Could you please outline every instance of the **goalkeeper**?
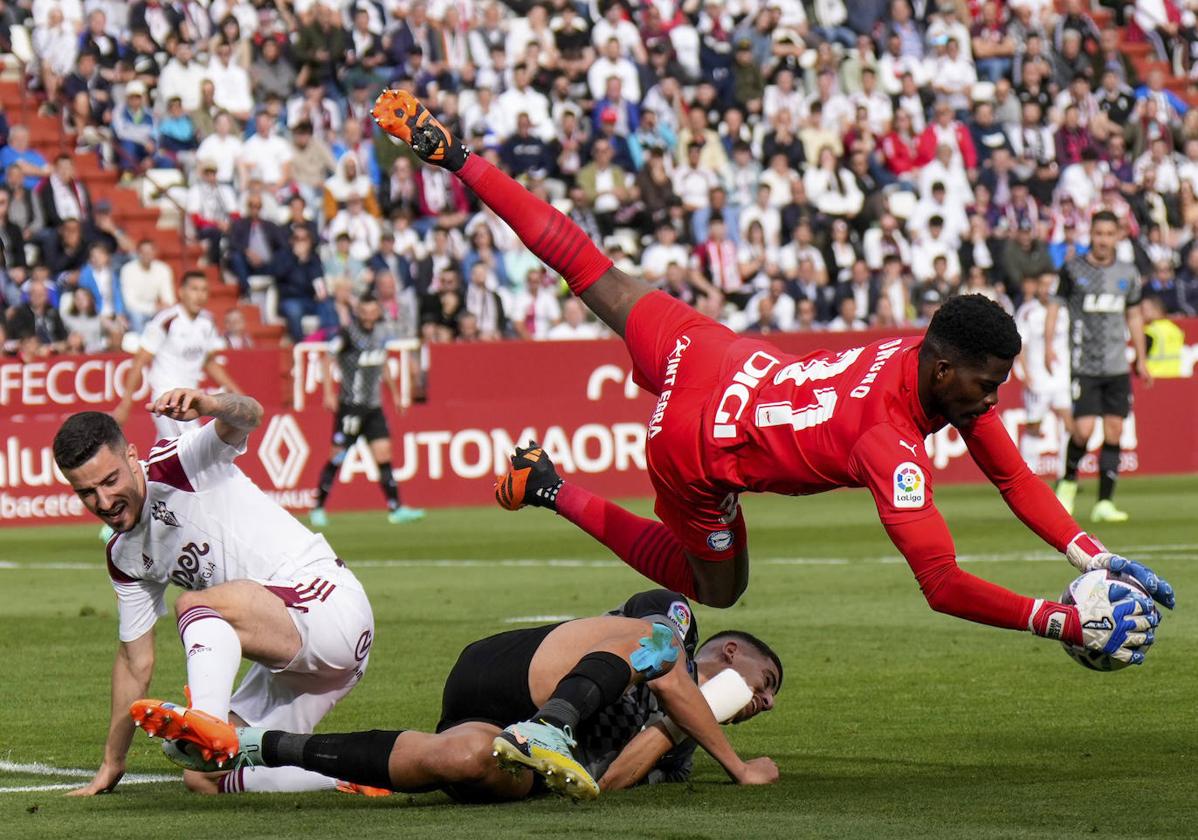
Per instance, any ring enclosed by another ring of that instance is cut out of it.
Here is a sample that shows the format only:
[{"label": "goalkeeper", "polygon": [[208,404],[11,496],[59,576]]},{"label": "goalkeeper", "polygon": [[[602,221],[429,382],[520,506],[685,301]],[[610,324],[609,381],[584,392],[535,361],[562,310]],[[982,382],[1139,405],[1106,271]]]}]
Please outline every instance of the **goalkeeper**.
[{"label": "goalkeeper", "polygon": [[464,803],[524,799],[544,787],[575,799],[594,799],[600,792],[646,782],[682,781],[689,778],[695,746],[706,749],[738,784],[768,784],[777,780],[778,770],[770,758],[739,759],[716,722],[739,723],[773,707],[783,676],[781,660],[764,642],[742,631],[724,631],[697,647],[698,629],[686,597],[666,589],[635,594],[620,608],[607,615],[509,631],[467,645],[446,680],[436,734],[407,730],[305,735],[231,725],[203,713],[155,700],[138,700],[131,709],[134,721],[152,735],[173,740],[167,755],[189,770],[213,771],[246,766],[298,766],[365,787],[416,793],[441,789]]}]

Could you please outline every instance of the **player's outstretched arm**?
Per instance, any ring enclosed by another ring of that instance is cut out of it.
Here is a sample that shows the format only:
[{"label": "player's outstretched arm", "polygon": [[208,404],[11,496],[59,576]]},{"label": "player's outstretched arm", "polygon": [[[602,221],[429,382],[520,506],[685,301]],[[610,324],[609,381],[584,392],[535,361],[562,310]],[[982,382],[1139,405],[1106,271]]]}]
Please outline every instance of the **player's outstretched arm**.
[{"label": "player's outstretched arm", "polygon": [[101,766],[88,784],[69,792],[67,796],[88,796],[110,792],[118,783],[124,774],[127,754],[135,729],[128,712],[129,704],[145,695],[150,684],[155,662],[154,631],[150,631],[134,641],[120,643],[113,666],[111,691],[111,718]]},{"label": "player's outstretched arm", "polygon": [[600,778],[599,784],[602,791],[620,790],[635,786],[650,772],[657,763],[674,745],[672,740],[664,724],[659,722],[646,728],[639,733],[625,746]]},{"label": "player's outstretched arm", "polygon": [[1079,571],[1090,571],[1101,568],[1128,574],[1135,578],[1158,603],[1170,609],[1174,607],[1174,593],[1171,585],[1146,566],[1109,552],[1097,539],[1087,534],[1064,509],[1050,487],[1029,470],[1011,438],[999,420],[991,413],[980,418],[964,436],[970,454],[983,472],[998,489],[1012,512],[1045,542],[1064,554]]},{"label": "player's outstretched arm", "polygon": [[770,784],[778,780],[778,768],[767,756],[744,761],[739,757],[727,739],[700,689],[691,679],[685,668],[675,667],[667,674],[647,684],[654,691],[671,720],[687,735],[692,738],[720,764],[734,781],[740,784]]},{"label": "player's outstretched arm", "polygon": [[210,355],[205,365],[204,369],[208,376],[221,388],[226,392],[234,394],[242,394],[243,392],[226,368],[218,361],[214,357]]},{"label": "player's outstretched arm", "polygon": [[147,404],[146,408],[152,413],[185,422],[207,416],[215,418],[217,435],[228,445],[236,447],[243,443],[250,432],[261,424],[264,412],[260,403],[252,397],[228,393],[209,395],[195,389],[179,388],[165,392],[156,400]]},{"label": "player's outstretched arm", "polygon": [[119,425],[124,425],[129,419],[134,394],[143,384],[144,369],[152,363],[154,355],[143,347],[139,349],[134,358],[133,363],[124,381],[124,395],[118,405],[113,412],[113,416]]}]

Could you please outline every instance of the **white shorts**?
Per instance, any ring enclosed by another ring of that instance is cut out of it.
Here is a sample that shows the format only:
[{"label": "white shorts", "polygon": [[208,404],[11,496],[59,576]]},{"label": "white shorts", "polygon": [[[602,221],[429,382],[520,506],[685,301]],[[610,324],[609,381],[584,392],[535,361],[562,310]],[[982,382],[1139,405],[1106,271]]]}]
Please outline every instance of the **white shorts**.
[{"label": "white shorts", "polygon": [[357,579],[347,568],[333,568],[290,580],[257,581],[268,588],[282,599],[301,637],[300,651],[290,663],[279,670],[254,662],[231,698],[231,710],[249,725],[307,734],[364,675],[374,635],[374,620],[369,600]]},{"label": "white shorts", "polygon": [[1072,398],[1069,384],[1064,382],[1043,388],[1032,389],[1025,388],[1022,395],[1027,423],[1038,423],[1044,420],[1051,411],[1072,410]]}]

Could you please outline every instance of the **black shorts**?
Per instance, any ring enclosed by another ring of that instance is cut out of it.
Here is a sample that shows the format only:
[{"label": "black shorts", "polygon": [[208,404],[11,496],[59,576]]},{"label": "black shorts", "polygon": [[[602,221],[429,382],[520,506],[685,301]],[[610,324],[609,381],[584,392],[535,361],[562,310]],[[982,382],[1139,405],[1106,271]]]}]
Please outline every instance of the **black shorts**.
[{"label": "black shorts", "polygon": [[474,642],[464,649],[446,679],[443,694],[441,718],[436,727],[438,733],[465,722],[474,721],[490,723],[501,728],[530,718],[538,710],[530,695],[528,681],[530,664],[541,643],[559,624],[509,631]]},{"label": "black shorts", "polygon": [[1115,416],[1126,418],[1130,412],[1132,398],[1129,374],[1107,376],[1093,376],[1079,375],[1074,377],[1072,381],[1073,412],[1075,417]]},{"label": "black shorts", "polygon": [[367,441],[372,442],[376,440],[389,438],[390,435],[385,416],[381,407],[368,407],[340,404],[335,419],[332,438],[333,445],[339,447],[348,447],[360,436],[365,437]]}]

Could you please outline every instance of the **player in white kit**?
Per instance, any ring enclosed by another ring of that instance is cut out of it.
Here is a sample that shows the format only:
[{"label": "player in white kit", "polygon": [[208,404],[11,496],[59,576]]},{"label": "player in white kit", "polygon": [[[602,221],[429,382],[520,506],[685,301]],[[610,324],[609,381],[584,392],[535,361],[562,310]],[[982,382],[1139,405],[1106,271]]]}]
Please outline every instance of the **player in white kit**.
[{"label": "player in white kit", "polygon": [[[321,535],[314,534],[261,491],[233,462],[245,450],[249,432],[262,422],[262,406],[251,398],[232,394],[209,395],[193,389],[171,389],[146,406],[152,413],[185,422],[216,418],[205,425],[194,424],[176,439],[160,442],[142,461],[111,416],[97,412],[75,413],[59,429],[53,445],[56,462],[86,507],[117,533],[107,545],[107,568],[117,595],[120,640],[112,675],[112,709],[103,762],[91,782],[74,793],[87,795],[109,791],[120,781],[134,728],[127,709],[147,693],[155,661],[154,625],[164,613],[166,588],[171,582],[185,589],[175,602],[178,629],[187,659],[189,705],[223,719],[309,732],[364,674],[375,627],[370,604],[361,585]],[[332,789],[338,782],[311,772],[246,769],[224,774],[185,773],[187,786],[200,793]],[[243,657],[254,662],[235,693],[232,686]],[[187,749],[172,742],[165,742],[164,751]]]},{"label": "player in white kit", "polygon": [[[1056,273],[1047,273],[1041,276],[1025,278],[1023,283],[1024,301],[1013,316],[1024,346],[1016,364],[1024,384],[1023,399],[1026,416],[1024,433],[1020,440],[1021,456],[1035,472],[1042,450],[1044,432],[1043,421],[1051,416],[1059,418],[1064,425],[1064,436],[1059,440],[1062,452],[1072,428],[1072,400],[1068,363],[1059,361],[1050,374],[1046,367],[1044,355],[1047,302],[1056,282]],[[1060,316],[1055,326],[1053,341],[1057,360],[1068,360],[1068,317]],[[1054,472],[1059,475],[1059,467]]]},{"label": "player in white kit", "polygon": [[[150,399],[154,400],[171,388],[197,388],[204,372],[220,387],[232,393],[242,392],[225,369],[213,356],[226,347],[210,314],[204,310],[208,297],[208,281],[204,272],[192,271],[184,274],[180,284],[179,302],[159,312],[144,328],[140,346],[125,382],[124,395],[114,414],[119,424],[124,427],[132,408],[133,396],[142,386],[143,371],[150,387]],[[175,437],[190,425],[167,416],[154,415],[157,439]]]}]

